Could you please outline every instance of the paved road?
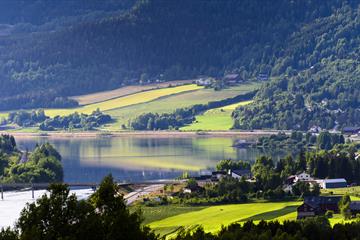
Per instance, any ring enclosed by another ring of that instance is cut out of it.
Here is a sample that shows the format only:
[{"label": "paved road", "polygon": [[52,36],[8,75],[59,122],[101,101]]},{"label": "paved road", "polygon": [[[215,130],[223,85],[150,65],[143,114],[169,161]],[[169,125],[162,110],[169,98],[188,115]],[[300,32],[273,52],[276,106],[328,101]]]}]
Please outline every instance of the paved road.
[{"label": "paved road", "polygon": [[124,197],[127,203],[127,205],[130,205],[135,201],[141,197],[145,195],[150,193],[155,192],[164,188],[164,184],[156,184],[152,185],[138,189],[137,190],[126,195]]}]

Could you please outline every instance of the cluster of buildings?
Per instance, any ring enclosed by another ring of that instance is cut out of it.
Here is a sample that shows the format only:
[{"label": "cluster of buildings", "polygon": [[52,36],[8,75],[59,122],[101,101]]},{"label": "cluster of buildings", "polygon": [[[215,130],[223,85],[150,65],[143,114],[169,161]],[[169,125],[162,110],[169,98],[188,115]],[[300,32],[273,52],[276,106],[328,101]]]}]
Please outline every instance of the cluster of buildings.
[{"label": "cluster of buildings", "polygon": [[292,188],[296,183],[301,182],[306,182],[310,184],[312,186],[315,184],[317,184],[323,189],[340,188],[347,187],[347,182],[344,178],[328,179],[316,179],[310,176],[310,174],[304,172],[296,175],[292,175],[288,177],[285,183],[283,190],[287,192],[292,192]]},{"label": "cluster of buildings", "polygon": [[246,179],[250,179],[252,178],[252,174],[250,169],[239,169],[239,170],[219,171],[209,171],[203,172],[200,176],[193,178],[198,181],[216,182],[227,176],[229,176],[238,179],[244,178]]},{"label": "cluster of buildings", "polygon": [[[234,73],[230,74],[226,74],[221,80],[227,85],[231,86],[236,85],[245,81],[245,80],[241,78],[240,74]],[[196,83],[197,84],[203,86],[210,86],[217,81],[213,78],[211,77],[201,76],[195,81]]]}]

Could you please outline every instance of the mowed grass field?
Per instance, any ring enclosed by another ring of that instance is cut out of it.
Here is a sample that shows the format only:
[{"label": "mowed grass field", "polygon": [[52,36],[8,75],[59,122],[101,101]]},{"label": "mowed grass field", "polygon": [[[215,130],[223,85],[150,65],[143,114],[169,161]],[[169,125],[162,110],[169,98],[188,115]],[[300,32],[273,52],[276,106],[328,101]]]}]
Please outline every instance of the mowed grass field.
[{"label": "mowed grass field", "polygon": [[112,99],[125,96],[132,94],[138,93],[140,92],[152,90],[160,88],[166,88],[170,86],[176,86],[193,83],[192,82],[192,80],[180,80],[176,81],[173,81],[143,85],[139,85],[127,86],[112,90],[99,92],[78,96],[74,96],[69,98],[75,100],[81,105],[86,105],[101,102]]},{"label": "mowed grass field", "polygon": [[230,130],[233,125],[233,120],[231,116],[232,112],[238,107],[253,103],[253,101],[244,101],[238,103],[229,105],[224,107],[217,108],[208,110],[204,114],[196,116],[195,122],[190,125],[181,128],[181,130],[186,131],[192,131],[203,130],[207,131],[226,130]]},{"label": "mowed grass field", "polygon": [[101,102],[87,105],[80,107],[68,109],[45,109],[45,114],[48,116],[53,117],[58,115],[63,116],[68,115],[75,112],[81,113],[90,114],[97,109],[105,112],[113,109],[120,108],[132,105],[153,101],[159,98],[175,94],[198,90],[204,88],[191,83],[190,85],[186,85],[175,87],[152,90],[138,93]]},{"label": "mowed grass field", "polygon": [[[292,201],[290,202],[276,202],[254,203],[222,205],[207,207],[193,210],[189,212],[187,208],[184,213],[178,215],[179,211],[176,212],[174,216],[165,217],[164,219],[152,221],[148,225],[158,233],[162,235],[168,235],[175,232],[180,226],[187,228],[192,228],[201,224],[206,232],[216,232],[220,230],[222,226],[225,226],[235,222],[241,223],[250,220],[257,222],[261,220],[277,220],[281,221],[288,220],[295,220],[297,215],[296,209],[302,202]],[[144,213],[145,220],[148,217],[153,218],[147,209]],[[155,211],[154,211],[155,214],[162,215]]]}]

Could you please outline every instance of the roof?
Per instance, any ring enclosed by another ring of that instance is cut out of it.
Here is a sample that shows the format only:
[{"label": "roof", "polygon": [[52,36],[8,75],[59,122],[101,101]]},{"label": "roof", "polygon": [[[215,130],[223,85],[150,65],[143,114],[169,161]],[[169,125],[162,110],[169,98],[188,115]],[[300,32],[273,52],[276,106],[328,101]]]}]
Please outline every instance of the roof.
[{"label": "roof", "polygon": [[228,74],[223,77],[226,79],[234,79],[240,76],[238,75],[240,74]]},{"label": "roof", "polygon": [[330,196],[332,197],[326,196],[314,196],[310,197],[305,197],[304,199],[304,203],[309,205],[315,207],[319,205],[326,204],[338,204],[342,197],[340,196]]},{"label": "roof", "polygon": [[251,174],[251,170],[247,169],[239,169],[237,170],[232,170],[231,172],[240,176],[241,175],[249,175]]},{"label": "roof", "polygon": [[349,206],[351,210],[360,210],[360,201],[351,201]]},{"label": "roof", "polygon": [[345,127],[344,126],[343,131],[360,131],[360,127]]},{"label": "roof", "polygon": [[336,179],[325,179],[323,180],[325,184],[326,183],[339,183],[340,182],[347,183],[347,181],[343,178],[340,178]]}]

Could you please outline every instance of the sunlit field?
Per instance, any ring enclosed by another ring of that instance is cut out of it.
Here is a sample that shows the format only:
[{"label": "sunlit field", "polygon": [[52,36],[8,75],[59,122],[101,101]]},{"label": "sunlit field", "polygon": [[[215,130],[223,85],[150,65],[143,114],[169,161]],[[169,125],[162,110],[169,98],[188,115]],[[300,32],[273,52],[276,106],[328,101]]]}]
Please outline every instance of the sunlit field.
[{"label": "sunlit field", "polygon": [[181,128],[181,130],[188,131],[207,130],[205,131],[226,130],[230,130],[233,125],[233,120],[231,116],[232,112],[238,107],[253,103],[253,101],[244,101],[238,103],[232,104],[224,107],[213,109],[207,111],[203,114],[197,116],[195,122],[190,125]]}]

